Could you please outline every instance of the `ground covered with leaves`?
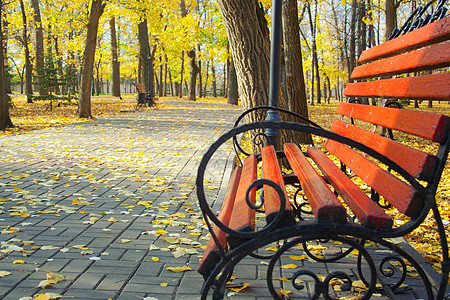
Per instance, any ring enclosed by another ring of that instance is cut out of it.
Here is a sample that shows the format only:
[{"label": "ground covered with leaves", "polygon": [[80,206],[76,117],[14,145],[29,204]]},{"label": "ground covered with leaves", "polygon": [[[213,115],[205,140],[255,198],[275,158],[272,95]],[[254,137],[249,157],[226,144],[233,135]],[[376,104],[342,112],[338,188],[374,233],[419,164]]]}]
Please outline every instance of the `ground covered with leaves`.
[{"label": "ground covered with leaves", "polygon": [[[77,117],[77,107],[76,103],[62,103],[59,105],[52,104],[52,110],[47,109],[49,105],[46,101],[41,101],[30,104],[26,103],[26,97],[18,95],[13,95],[10,113],[13,122],[16,127],[0,133],[0,135],[22,133],[27,131],[87,121]],[[430,261],[438,271],[440,270],[441,252],[440,242],[437,234],[435,221],[431,213],[422,225],[407,237],[409,243]],[[92,113],[95,118],[102,118],[111,117],[125,112],[134,110],[136,102],[134,94],[122,95],[123,100],[113,97],[93,97],[92,102]],[[442,181],[437,194],[437,199],[446,230],[450,230],[450,168],[448,164],[444,171]],[[309,107],[309,114],[311,119],[316,122],[327,128],[331,128],[331,122],[335,117],[335,113],[338,103],[333,101],[332,104],[321,104]],[[427,108],[426,103],[422,103],[420,109],[421,110],[450,115],[450,104],[446,103],[434,103],[434,108]],[[420,141],[412,140],[409,142],[416,148],[429,147],[429,144],[424,144]],[[202,99],[199,101],[209,102],[226,103],[226,99],[221,98],[219,99]],[[168,107],[163,98],[158,103],[156,109]],[[400,218],[395,218],[395,222],[401,223],[406,221]],[[396,212],[392,210],[392,216],[396,217]]]}]

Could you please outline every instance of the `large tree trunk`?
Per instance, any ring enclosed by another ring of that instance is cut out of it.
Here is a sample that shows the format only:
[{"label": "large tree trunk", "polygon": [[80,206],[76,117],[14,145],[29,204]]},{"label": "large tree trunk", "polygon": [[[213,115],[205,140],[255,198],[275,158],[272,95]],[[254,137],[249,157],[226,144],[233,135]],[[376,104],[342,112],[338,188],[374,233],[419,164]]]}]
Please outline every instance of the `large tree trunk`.
[{"label": "large tree trunk", "polygon": [[111,44],[112,66],[112,96],[116,97],[120,97],[120,63],[118,59],[118,54],[117,37],[116,30],[115,17],[111,17],[109,21],[111,38]]},{"label": "large tree trunk", "polygon": [[44,37],[43,33],[41,16],[40,11],[39,4],[38,0],[31,0],[31,5],[34,11],[34,18],[36,30],[35,37],[36,37],[35,54],[35,63],[37,78],[37,83],[39,87],[39,94],[44,96],[47,92],[41,83],[42,79],[44,75]]},{"label": "large tree trunk", "polygon": [[99,20],[107,3],[100,0],[93,0],[90,11],[90,15],[83,59],[80,83],[80,93],[78,105],[78,114],[80,118],[92,118],[91,107],[91,94],[94,62]]},{"label": "large tree trunk", "polygon": [[32,96],[33,92],[32,87],[32,68],[28,43],[29,43],[28,39],[27,26],[27,21],[24,3],[23,0],[20,0],[20,4],[22,15],[23,28],[22,33],[22,40],[24,49],[25,59],[25,92],[27,96],[27,103],[32,103]]},{"label": "large tree trunk", "polygon": [[9,112],[9,108],[8,97],[6,89],[6,81],[4,63],[4,52],[3,29],[3,22],[2,18],[3,14],[3,5],[4,5],[3,1],[0,1],[0,130],[5,132],[6,128],[14,127],[14,126],[10,118]]},{"label": "large tree trunk", "polygon": [[352,3],[352,11],[350,29],[349,57],[348,60],[348,82],[353,82],[353,79],[349,78],[353,70],[356,66],[356,33],[357,11],[358,0],[353,0]]},{"label": "large tree trunk", "polygon": [[[298,13],[297,0],[285,0],[283,3],[283,27],[284,53],[286,73],[286,93],[285,97],[287,104],[287,108],[291,111],[295,112],[303,116],[308,117],[307,99],[305,87],[305,83],[302,65],[302,56],[299,32]],[[291,132],[287,138],[290,142],[312,144],[312,139],[310,134],[300,134]],[[283,119],[287,121],[299,121],[299,120],[290,116],[283,116]]]},{"label": "large tree trunk", "polygon": [[[261,105],[267,105],[269,97],[269,55],[270,51],[269,47],[268,30],[263,13],[258,5],[257,0],[218,0],[218,5],[221,11],[225,24],[238,80],[239,94],[243,105],[245,109]],[[250,115],[249,121],[258,121],[262,116]]]}]

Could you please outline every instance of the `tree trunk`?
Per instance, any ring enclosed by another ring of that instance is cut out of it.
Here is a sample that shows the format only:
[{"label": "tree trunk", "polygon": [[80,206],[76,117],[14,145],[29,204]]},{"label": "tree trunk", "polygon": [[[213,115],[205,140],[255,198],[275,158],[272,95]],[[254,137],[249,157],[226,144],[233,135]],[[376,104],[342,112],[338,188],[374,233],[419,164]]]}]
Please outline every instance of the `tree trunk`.
[{"label": "tree trunk", "polygon": [[90,94],[92,87],[92,83],[94,62],[99,20],[107,3],[100,0],[93,0],[91,5],[89,22],[82,65],[82,70],[80,82],[80,92],[78,106],[78,116],[81,118],[92,118],[91,107],[91,98]]},{"label": "tree trunk", "polygon": [[[263,11],[258,5],[257,0],[218,0],[217,2],[223,16],[238,80],[239,95],[245,110],[255,106],[264,105],[268,105],[269,93],[269,55],[270,51],[269,47],[268,30]],[[265,116],[250,115],[248,121],[257,121]]]},{"label": "tree trunk", "polygon": [[31,0],[31,5],[34,11],[34,18],[36,30],[35,37],[36,37],[35,54],[35,65],[37,77],[36,81],[38,85],[39,89],[39,94],[44,96],[47,92],[41,83],[42,79],[44,75],[44,38],[42,26],[41,13],[40,15],[39,0]]},{"label": "tree trunk", "polygon": [[150,88],[151,82],[149,74],[153,72],[150,69],[150,61],[151,57],[149,43],[148,33],[147,20],[145,19],[138,24],[138,38],[140,50],[140,60],[142,68],[142,74],[141,72],[142,79],[142,83],[145,87],[147,91],[151,91]]},{"label": "tree trunk", "polygon": [[179,90],[179,97],[182,98],[183,96],[183,84],[184,66],[184,51],[182,51],[181,56],[181,69],[180,73]]},{"label": "tree trunk", "polygon": [[25,90],[27,97],[27,103],[32,103],[32,96],[33,92],[32,87],[32,66],[30,56],[29,47],[29,43],[27,29],[27,20],[26,16],[24,3],[23,0],[20,0],[20,4],[22,16],[23,25],[22,36],[22,40],[24,49],[25,59]]},{"label": "tree trunk", "polygon": [[350,27],[350,38],[348,66],[348,82],[353,82],[353,79],[349,78],[353,70],[356,66],[356,33],[357,11],[358,0],[353,0],[352,3],[352,15]]},{"label": "tree trunk", "polygon": [[111,38],[111,44],[112,66],[112,96],[116,97],[120,97],[121,96],[120,91],[120,63],[118,57],[118,52],[117,39],[116,28],[115,17],[111,17],[109,21]]},{"label": "tree trunk", "polygon": [[4,63],[4,52],[3,29],[3,18],[2,20],[3,12],[3,5],[4,5],[3,1],[0,1],[0,131],[4,131],[8,128],[14,127],[9,114],[9,108],[8,97],[6,89],[6,81]]},{"label": "tree trunk", "polygon": [[209,67],[210,61],[207,61],[205,73],[206,73],[205,76],[205,80],[203,94],[205,98],[207,95],[207,89],[209,77]]},{"label": "tree trunk", "polygon": [[215,66],[213,62],[211,67],[212,77],[212,83],[213,93],[213,97],[217,98],[217,84],[216,79]]},{"label": "tree trunk", "polygon": [[168,59],[167,55],[165,55],[164,72],[163,90],[163,96],[166,97],[167,95],[167,82],[168,72],[168,68],[167,63],[168,65]]},{"label": "tree trunk", "polygon": [[[282,12],[283,16],[283,28],[284,52],[286,75],[286,93],[285,97],[287,104],[287,109],[303,116],[308,117],[307,99],[305,87],[305,83],[302,65],[302,54],[299,33],[298,13],[297,0],[285,0],[283,3],[283,8]],[[292,132],[286,139],[292,142],[312,144],[312,139],[310,134],[300,134]],[[290,116],[284,116],[283,120],[298,122],[299,120]]]},{"label": "tree trunk", "polygon": [[188,50],[187,55],[190,60],[189,67],[190,67],[189,88],[189,100],[195,101],[196,99],[196,82],[197,76],[199,72],[199,69],[196,63],[196,58],[195,49],[193,49],[189,51]]},{"label": "tree trunk", "polygon": [[234,105],[238,105],[238,100],[239,96],[238,91],[238,81],[234,64],[233,59],[230,59],[229,65],[228,76],[227,83],[228,81],[227,88],[228,88],[227,95],[227,103],[230,104]]},{"label": "tree trunk", "polygon": [[389,36],[396,27],[396,7],[395,0],[386,0],[385,15],[386,22],[385,29],[385,40],[387,41],[389,37]]}]

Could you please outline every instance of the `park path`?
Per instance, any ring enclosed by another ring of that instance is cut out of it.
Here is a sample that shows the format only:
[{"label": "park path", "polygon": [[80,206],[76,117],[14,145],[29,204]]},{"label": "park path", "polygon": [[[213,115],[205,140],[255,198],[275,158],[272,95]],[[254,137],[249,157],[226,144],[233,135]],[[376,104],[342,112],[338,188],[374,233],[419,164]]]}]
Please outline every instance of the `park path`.
[{"label": "park path", "polygon": [[[196,271],[203,250],[198,246],[206,244],[206,232],[195,193],[195,181],[198,164],[207,147],[233,125],[241,109],[230,105],[184,101],[162,101],[159,109],[125,113],[118,116],[0,138],[0,299],[24,299],[40,293],[56,293],[72,299],[146,299],[159,300],[198,299],[204,281]],[[236,267],[239,279],[250,283],[250,288],[237,294],[229,291],[231,299],[271,299],[265,286],[265,264],[249,258]],[[207,171],[208,187],[207,194],[213,199],[219,194],[223,195],[233,160],[233,153],[227,144],[214,159],[212,168]],[[408,279],[398,299],[423,299],[424,292],[420,282],[413,277]],[[317,273],[334,271],[330,265],[316,263]],[[53,280],[47,289],[36,288],[52,274]],[[344,261],[337,268],[354,268],[355,258],[348,262]],[[375,294],[373,299],[386,299],[380,294]],[[174,272],[181,269],[191,268],[192,271]],[[422,264],[429,264],[416,253]],[[402,240],[398,240],[405,247],[410,247]]]},{"label": "park path", "polygon": [[[235,106],[184,101],[164,101],[160,109],[126,113],[115,117],[8,136],[0,137],[0,216],[2,252],[0,271],[8,271],[11,275],[0,278],[0,299],[18,299],[38,293],[49,292],[80,299],[139,299],[150,295],[160,299],[172,299],[174,294],[183,299],[197,299],[201,284],[194,265],[198,263],[198,237],[202,220],[195,195],[194,186],[198,162],[208,146],[231,126],[241,110]],[[65,279],[44,290],[35,289],[46,276],[46,271],[62,275]],[[181,267],[194,264],[192,272],[176,273],[168,271],[167,267]],[[215,176],[219,183],[224,169]],[[226,163],[230,157],[225,156],[221,160]],[[181,245],[176,239],[186,238]]]}]

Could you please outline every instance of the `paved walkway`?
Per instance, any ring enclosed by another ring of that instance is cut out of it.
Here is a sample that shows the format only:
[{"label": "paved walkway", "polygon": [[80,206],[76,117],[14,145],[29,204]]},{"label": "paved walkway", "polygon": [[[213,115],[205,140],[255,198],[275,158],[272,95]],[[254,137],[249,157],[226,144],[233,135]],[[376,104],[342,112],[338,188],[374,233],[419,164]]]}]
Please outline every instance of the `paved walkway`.
[{"label": "paved walkway", "polygon": [[[125,114],[121,116],[0,138],[0,224],[1,228],[0,299],[18,299],[40,293],[55,293],[76,299],[198,299],[203,280],[196,270],[202,249],[197,246],[205,244],[205,231],[201,229],[203,220],[197,204],[194,187],[198,162],[208,146],[232,125],[240,110],[231,106],[180,101],[166,103],[166,108]],[[222,172],[231,159],[232,151],[226,151],[217,158],[218,166],[207,173],[212,181],[208,194],[224,193],[221,182],[230,172]],[[265,284],[259,278],[264,276],[265,265],[253,260],[239,266],[238,274],[254,287]],[[267,289],[250,288],[248,292],[240,293],[232,299],[269,299]],[[49,289],[37,288],[51,273],[55,274]],[[167,268],[191,267],[193,271],[175,273]],[[330,271],[330,267],[321,265],[319,270]],[[406,293],[401,299],[411,299],[411,293]],[[415,294],[420,299],[420,286],[416,289]]]},{"label": "paved walkway", "polygon": [[[0,271],[10,271],[11,275],[0,278],[0,299],[15,299],[41,292],[52,292],[79,299],[137,299],[150,295],[160,299],[173,299],[172,295],[178,295],[177,299],[197,299],[201,283],[196,272],[175,273],[165,270],[169,267],[182,267],[194,260],[198,266],[197,241],[200,231],[196,226],[203,221],[197,205],[194,187],[198,162],[208,146],[232,125],[240,109],[225,105],[179,101],[165,103],[168,107],[158,110],[147,110],[107,119],[101,119],[62,127],[36,131],[21,135],[5,136],[0,139],[0,217],[2,249],[0,264]],[[65,279],[42,291],[36,288],[46,277],[46,270],[63,275]],[[181,237],[185,238],[182,245],[175,241]],[[179,251],[174,258],[174,252],[179,248],[188,249]]]}]

